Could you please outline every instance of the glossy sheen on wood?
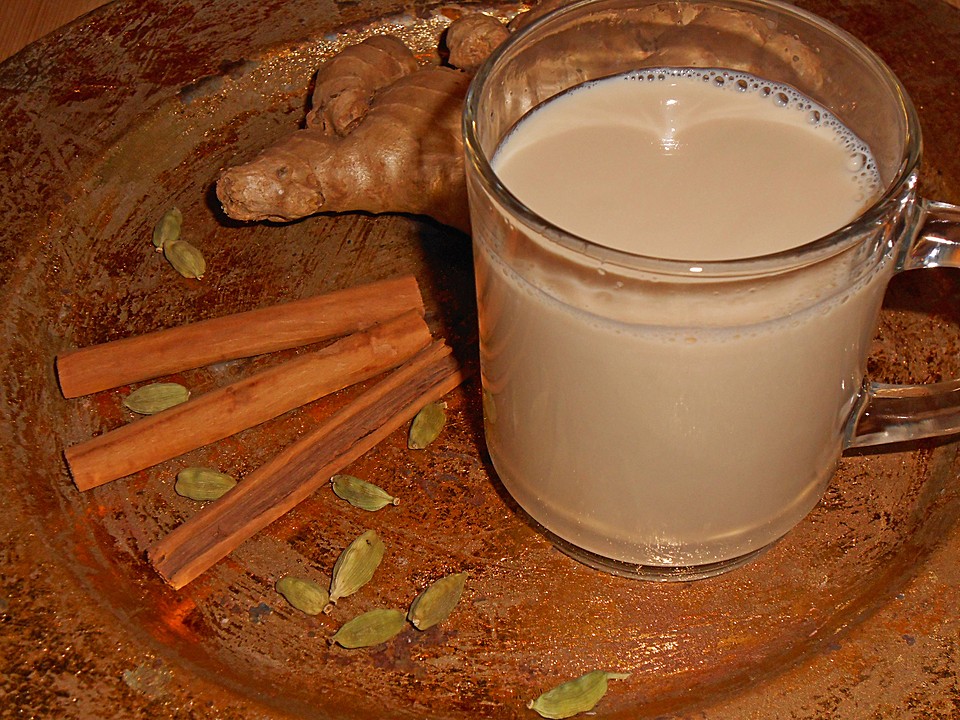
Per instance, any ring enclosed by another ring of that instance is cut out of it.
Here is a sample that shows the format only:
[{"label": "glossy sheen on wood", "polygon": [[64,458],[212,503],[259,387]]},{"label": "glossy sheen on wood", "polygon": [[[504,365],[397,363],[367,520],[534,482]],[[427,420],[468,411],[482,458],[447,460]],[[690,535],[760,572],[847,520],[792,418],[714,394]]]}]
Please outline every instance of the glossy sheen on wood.
[{"label": "glossy sheen on wood", "polygon": [[[311,75],[321,56],[373,29],[396,27],[423,46],[459,8],[433,5],[400,16],[401,3],[315,0],[119,0],[0,65],[0,202],[5,219],[0,248],[2,444],[0,528],[0,689],[4,709],[44,718],[117,717],[528,718],[526,703],[557,683],[598,668],[632,674],[611,687],[597,711],[599,717],[770,718],[957,717],[960,667],[960,458],[955,444],[933,443],[844,459],[823,502],[792,534],[757,562],[729,575],[688,585],[646,584],[596,573],[557,553],[519,514],[502,491],[483,453],[479,387],[471,381],[447,398],[448,422],[439,439],[422,452],[409,451],[401,430],[346,470],[405,499],[398,507],[374,515],[349,507],[325,487],[181,591],[171,590],[144,560],[144,552],[197,509],[173,491],[177,470],[199,464],[242,478],[349,400],[351,389],[162,465],[83,494],[75,490],[62,459],[63,448],[129,421],[117,390],[65,401],[56,384],[52,359],[60,351],[407,272],[419,277],[434,333],[450,336],[469,360],[474,320],[469,242],[436,224],[403,217],[323,216],[284,226],[234,224],[219,215],[211,190],[220,167],[248,157],[302,120]],[[926,134],[925,195],[960,203],[960,126],[956,90],[960,69],[960,10],[938,0],[804,0],[798,4],[829,17],[874,47],[904,80],[918,105]],[[879,381],[927,381],[960,375],[960,318],[957,274],[930,271],[898,278],[888,298],[869,371]],[[467,571],[471,579],[452,618],[422,633],[410,628],[383,646],[351,652],[326,642],[344,621],[374,607],[407,607],[421,589],[448,573]],[[325,614],[306,618],[273,589],[282,576],[327,577],[340,550],[367,526],[376,530],[388,549],[375,580]],[[183,210],[182,237],[201,249],[209,267],[203,281],[183,279],[156,254],[150,238],[156,219],[173,204]],[[286,351],[164,377],[203,392],[297,354]]]}]

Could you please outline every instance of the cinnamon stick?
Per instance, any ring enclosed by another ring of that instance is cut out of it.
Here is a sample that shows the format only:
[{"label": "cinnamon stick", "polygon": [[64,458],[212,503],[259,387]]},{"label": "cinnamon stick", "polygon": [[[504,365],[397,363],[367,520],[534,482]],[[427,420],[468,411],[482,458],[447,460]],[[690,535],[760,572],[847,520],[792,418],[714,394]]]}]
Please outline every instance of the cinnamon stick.
[{"label": "cinnamon stick", "polygon": [[65,397],[72,398],[215,363],[305,345],[358,331],[411,310],[424,312],[422,300],[415,277],[407,276],[380,281],[273,306],[211,319],[67,352],[57,357],[56,366],[61,389]]},{"label": "cinnamon stick", "polygon": [[394,431],[410,421],[423,405],[438,399],[462,382],[463,374],[446,345],[439,340],[387,376],[317,428],[245,478],[227,494],[205,507],[161,540],[147,552],[150,561],[165,580],[175,588],[181,588],[238,547],[241,543],[297,505],[339,472]]},{"label": "cinnamon stick", "polygon": [[307,354],[193,399],[152,416],[133,422],[67,449],[65,456],[77,487],[83,491],[141,470],[263,422],[339,389],[374,376],[399,365],[431,343],[430,332],[419,312],[412,311],[363,332],[347,336],[318,351]]}]

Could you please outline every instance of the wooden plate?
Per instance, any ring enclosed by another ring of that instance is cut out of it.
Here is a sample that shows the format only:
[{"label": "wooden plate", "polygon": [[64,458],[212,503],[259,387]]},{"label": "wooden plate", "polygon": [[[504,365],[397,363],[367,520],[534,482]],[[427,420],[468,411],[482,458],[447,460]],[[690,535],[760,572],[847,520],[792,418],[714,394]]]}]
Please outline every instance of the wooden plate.
[{"label": "wooden plate", "polygon": [[[410,271],[421,279],[433,328],[470,353],[473,313],[469,239],[428,221],[409,217],[321,216],[288,225],[240,225],[223,219],[210,188],[220,168],[248,156],[301,122],[312,72],[325,55],[369,32],[393,30],[425,49],[462,6],[307,0],[119,0],[0,64],[3,234],[0,247],[3,401],[0,531],[0,704],[8,712],[46,718],[126,717],[527,718],[526,702],[561,681],[599,667],[634,673],[612,687],[596,712],[601,717],[953,718],[960,714],[960,487],[958,445],[939,441],[844,459],[824,500],[798,528],[763,558],[738,572],[691,584],[650,584],[599,574],[563,556],[525,522],[502,491],[483,453],[478,386],[471,381],[448,398],[450,422],[440,441],[421,452],[408,451],[399,432],[349,469],[402,497],[400,506],[365,515],[322,490],[180,592],[169,589],[145,560],[145,550],[197,509],[172,491],[177,468],[202,462],[242,476],[350,398],[351,390],[155,468],[82,494],[75,489],[62,460],[63,448],[129,420],[114,391],[67,402],[58,390],[52,362],[59,351]],[[939,1],[805,0],[799,4],[832,19],[878,50],[905,82],[920,110],[927,139],[922,192],[941,201],[960,202],[960,124],[956,91],[960,68],[960,10]],[[960,375],[957,276],[946,271],[898,277],[888,297],[870,367],[875,380],[926,382]],[[326,640],[351,615],[379,606],[406,607],[423,585],[460,569],[471,573],[462,602],[448,621],[422,633],[411,628],[383,647],[348,652]],[[329,615],[309,618],[290,608],[272,587],[284,573],[326,578],[341,547],[372,526],[389,549],[375,580]],[[201,283],[178,277],[154,251],[148,237],[155,220],[173,204],[184,213],[184,235],[204,250],[210,270]],[[177,377],[199,393],[278,359],[266,356],[183,373]]]}]

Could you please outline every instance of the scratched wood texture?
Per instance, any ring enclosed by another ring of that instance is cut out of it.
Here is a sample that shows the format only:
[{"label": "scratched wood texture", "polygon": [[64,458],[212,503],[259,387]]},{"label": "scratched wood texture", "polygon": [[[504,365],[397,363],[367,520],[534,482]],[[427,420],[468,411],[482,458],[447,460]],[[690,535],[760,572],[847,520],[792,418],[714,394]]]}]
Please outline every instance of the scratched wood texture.
[{"label": "scratched wood texture", "polygon": [[[484,458],[476,382],[449,397],[450,422],[441,441],[413,455],[398,432],[349,470],[403,496],[402,505],[368,517],[343,507],[329,491],[318,493],[182,592],[171,591],[144,560],[144,550],[197,509],[171,490],[177,461],[85,494],[75,490],[62,462],[62,448],[126,420],[115,392],[69,402],[58,393],[51,362],[57,351],[411,270],[421,279],[434,322],[470,321],[469,244],[434,224],[403,217],[324,216],[282,226],[236,224],[219,217],[208,190],[219,169],[298,125],[315,59],[314,42],[407,9],[403,0],[118,0],[116,6],[0,65],[0,209],[0,498],[0,717],[260,720],[264,718],[420,718],[526,720],[526,701],[559,680],[598,666],[633,671],[633,680],[612,686],[599,717],[633,720],[654,717],[720,720],[955,717],[960,666],[960,453],[954,444],[846,458],[822,505],[787,540],[744,571],[688,586],[651,585],[594,573],[556,552],[511,506]],[[927,133],[926,195],[960,203],[956,78],[960,73],[960,13],[930,0],[803,0],[798,4],[830,17],[880,50],[915,95]],[[955,276],[919,274],[904,277],[887,305],[871,371],[877,379],[913,382],[960,375],[960,335]],[[352,613],[378,606],[405,606],[428,581],[462,568],[470,571],[469,586],[453,620],[421,634],[411,628],[385,647],[355,653],[330,647],[325,639]],[[285,604],[272,587],[283,572],[324,577],[345,543],[372,526],[391,550],[374,581],[328,616],[307,619]],[[338,396],[185,458],[242,475],[324,417],[348,396]],[[173,203],[183,208],[190,237],[203,246],[211,270],[202,284],[169,273],[147,240],[154,219]],[[202,391],[258,368],[263,359],[184,373],[185,383]],[[421,4],[406,28],[432,17]]]}]

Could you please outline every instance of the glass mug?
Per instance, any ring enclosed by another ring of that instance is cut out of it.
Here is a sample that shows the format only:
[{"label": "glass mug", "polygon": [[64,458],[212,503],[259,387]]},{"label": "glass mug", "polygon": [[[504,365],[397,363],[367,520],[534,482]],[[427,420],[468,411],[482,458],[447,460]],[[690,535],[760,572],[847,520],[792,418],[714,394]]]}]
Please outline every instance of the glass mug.
[{"label": "glass mug", "polygon": [[[506,490],[562,551],[593,567],[642,579],[681,580],[711,576],[748,562],[782,537],[818,503],[843,450],[960,432],[960,381],[910,387],[865,383],[866,360],[887,283],[896,272],[936,266],[960,266],[959,208],[918,198],[915,189],[921,149],[919,120],[902,84],[873,52],[839,28],[794,6],[767,0],[582,0],[546,14],[520,29],[491,56],[470,85],[464,113],[464,136],[477,287],[486,440],[491,460]],[[615,250],[566,232],[526,207],[499,180],[490,162],[502,139],[528,111],[558,93],[588,81],[649,67],[726,67],[792,86],[831,112],[871,148],[883,183],[877,199],[847,226],[790,250],[741,259],[703,262],[662,259]]]}]

